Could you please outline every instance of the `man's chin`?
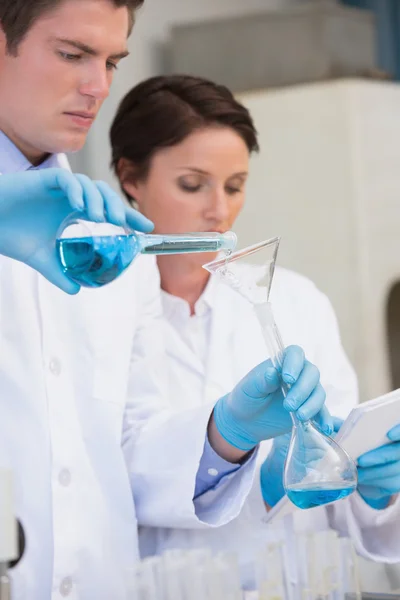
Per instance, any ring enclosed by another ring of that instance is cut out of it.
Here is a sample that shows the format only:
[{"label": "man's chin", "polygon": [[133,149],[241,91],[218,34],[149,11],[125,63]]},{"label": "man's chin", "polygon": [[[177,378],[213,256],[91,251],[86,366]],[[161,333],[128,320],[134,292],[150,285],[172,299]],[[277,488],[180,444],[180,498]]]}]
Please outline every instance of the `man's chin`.
[{"label": "man's chin", "polygon": [[54,154],[62,153],[71,154],[75,153],[79,151],[84,147],[87,137],[88,133],[86,132],[78,135],[74,134],[73,136],[69,135],[61,136],[51,144],[52,148],[50,152]]}]

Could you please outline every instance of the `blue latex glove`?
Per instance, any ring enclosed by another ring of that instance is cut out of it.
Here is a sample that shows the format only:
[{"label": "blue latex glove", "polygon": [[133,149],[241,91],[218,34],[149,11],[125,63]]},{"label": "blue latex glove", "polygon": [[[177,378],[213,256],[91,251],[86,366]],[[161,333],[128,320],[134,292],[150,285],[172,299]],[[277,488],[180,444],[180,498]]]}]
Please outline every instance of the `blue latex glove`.
[{"label": "blue latex glove", "polygon": [[260,470],[260,481],[261,491],[264,501],[271,507],[275,506],[285,494],[285,490],[283,484],[284,467],[291,437],[291,433],[287,433],[274,439],[273,446],[270,453],[263,463]]},{"label": "blue latex glove", "polygon": [[387,433],[389,443],[364,454],[358,458],[357,462],[358,468],[358,490],[365,502],[375,509],[383,509],[387,507],[390,501],[392,496],[400,492],[400,425],[397,425]]},{"label": "blue latex glove", "polygon": [[75,175],[64,169],[44,169],[0,176],[0,254],[21,261],[34,268],[50,281],[67,293],[74,294],[79,291],[80,286],[68,278],[63,272],[55,248],[55,240],[62,221],[71,213],[77,211],[84,211],[89,220],[98,222],[105,221],[144,232],[152,231],[153,224],[139,213],[126,205],[118,195],[104,182],[94,182],[84,175]]},{"label": "blue latex glove", "polygon": [[[319,371],[314,365],[305,359],[303,350],[297,346],[290,346],[285,351],[281,375],[273,366],[270,359],[259,365],[240,381],[233,391],[219,400],[214,408],[214,416],[216,427],[224,439],[233,446],[247,452],[263,440],[274,438],[290,431],[292,423],[289,411],[294,411],[300,420],[314,419],[320,412],[320,419],[329,430],[331,426],[331,418],[325,406],[325,392],[319,381]],[[281,390],[281,376],[283,381],[292,387],[285,399]]]},{"label": "blue latex glove", "polygon": [[[260,470],[260,483],[262,495],[265,502],[271,507],[275,506],[285,494],[285,490],[283,484],[283,479],[285,462],[291,438],[291,432],[274,439],[271,451],[263,463]],[[334,434],[338,431],[343,421],[332,416]],[[326,433],[331,433],[320,418],[323,415],[319,414],[315,419],[320,428],[325,430]],[[316,451],[315,458],[321,458],[320,452]]]}]

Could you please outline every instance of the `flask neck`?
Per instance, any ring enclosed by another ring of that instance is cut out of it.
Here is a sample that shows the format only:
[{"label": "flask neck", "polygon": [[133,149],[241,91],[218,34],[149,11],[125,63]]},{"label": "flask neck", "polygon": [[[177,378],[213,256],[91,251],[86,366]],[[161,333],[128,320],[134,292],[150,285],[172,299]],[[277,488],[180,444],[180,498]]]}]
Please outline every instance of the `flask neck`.
[{"label": "flask neck", "polygon": [[233,232],[229,232],[222,234],[214,232],[196,233],[172,234],[145,234],[134,232],[139,244],[140,252],[146,254],[164,255],[173,254],[195,253],[210,252],[223,250],[227,251],[231,251],[235,248],[236,242],[236,236]]}]

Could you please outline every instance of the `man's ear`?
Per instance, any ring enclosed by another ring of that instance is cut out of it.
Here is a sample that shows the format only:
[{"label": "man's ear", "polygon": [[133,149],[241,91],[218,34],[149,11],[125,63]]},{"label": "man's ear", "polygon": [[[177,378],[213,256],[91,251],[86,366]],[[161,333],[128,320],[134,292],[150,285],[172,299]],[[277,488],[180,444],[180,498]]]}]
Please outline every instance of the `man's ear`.
[{"label": "man's ear", "polygon": [[8,54],[7,38],[3,28],[0,20],[0,62],[6,54]]}]

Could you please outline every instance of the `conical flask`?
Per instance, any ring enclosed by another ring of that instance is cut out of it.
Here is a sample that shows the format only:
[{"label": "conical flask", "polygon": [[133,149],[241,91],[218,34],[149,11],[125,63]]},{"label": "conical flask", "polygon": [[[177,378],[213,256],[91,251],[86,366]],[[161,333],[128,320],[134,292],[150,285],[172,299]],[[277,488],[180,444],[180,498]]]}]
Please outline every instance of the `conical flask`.
[{"label": "conical flask", "polygon": [[[292,424],[292,434],[285,464],[283,481],[287,497],[301,509],[310,508],[328,503],[350,495],[357,488],[357,469],[355,463],[343,449],[330,437],[325,434],[311,421],[300,421],[295,413],[291,412]],[[203,265],[205,269],[218,277],[252,304],[260,324],[272,363],[278,371],[282,370],[284,347],[280,333],[275,322],[269,298],[280,238],[272,238]],[[282,392],[285,397],[290,387],[282,381]]]}]

